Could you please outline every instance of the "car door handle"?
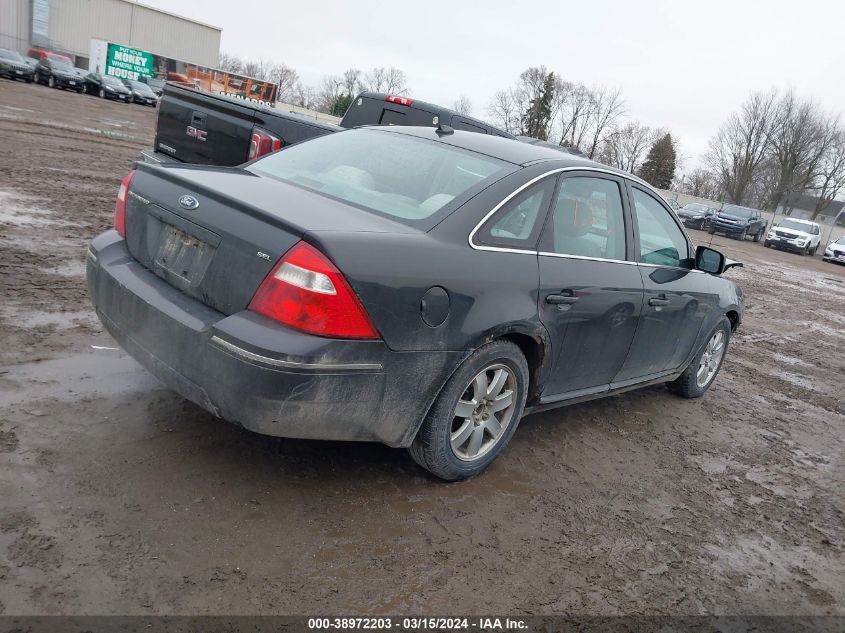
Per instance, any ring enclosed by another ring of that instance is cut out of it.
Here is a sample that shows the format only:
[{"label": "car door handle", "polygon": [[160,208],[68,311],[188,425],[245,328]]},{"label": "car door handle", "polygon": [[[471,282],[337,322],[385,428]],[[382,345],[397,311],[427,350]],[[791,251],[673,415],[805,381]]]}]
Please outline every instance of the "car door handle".
[{"label": "car door handle", "polygon": [[571,295],[561,294],[548,294],[545,299],[548,304],[556,305],[571,304],[576,303],[579,299],[579,297]]},{"label": "car door handle", "polygon": [[650,298],[647,303],[651,306],[664,306],[669,305],[670,301],[664,295],[660,295],[662,296]]}]

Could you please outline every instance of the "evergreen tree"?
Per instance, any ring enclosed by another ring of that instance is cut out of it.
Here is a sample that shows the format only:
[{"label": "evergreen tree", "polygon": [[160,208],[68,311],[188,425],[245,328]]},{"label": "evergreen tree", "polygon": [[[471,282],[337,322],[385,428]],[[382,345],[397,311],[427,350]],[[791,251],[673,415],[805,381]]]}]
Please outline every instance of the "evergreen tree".
[{"label": "evergreen tree", "polygon": [[330,112],[334,116],[343,117],[351,104],[354,98],[352,94],[347,93],[338,96],[333,105]]},{"label": "evergreen tree", "polygon": [[529,136],[547,141],[551,121],[552,107],[555,90],[555,81],[553,72],[549,72],[544,79],[543,85],[536,97],[529,102],[529,106],[524,116],[523,125],[524,133]]},{"label": "evergreen tree", "polygon": [[641,168],[639,174],[641,178],[653,186],[660,189],[669,189],[673,181],[676,164],[676,151],[670,134],[668,133],[653,143]]}]

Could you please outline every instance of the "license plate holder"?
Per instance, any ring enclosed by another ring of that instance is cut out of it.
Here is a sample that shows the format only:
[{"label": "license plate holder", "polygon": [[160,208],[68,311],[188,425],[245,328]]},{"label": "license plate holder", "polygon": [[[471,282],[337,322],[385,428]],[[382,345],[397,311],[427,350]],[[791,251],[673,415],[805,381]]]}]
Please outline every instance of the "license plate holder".
[{"label": "license plate holder", "polygon": [[215,251],[215,247],[171,225],[164,225],[159,248],[154,260],[155,270],[166,277],[174,276],[189,286],[196,286],[202,279],[210,263]]}]

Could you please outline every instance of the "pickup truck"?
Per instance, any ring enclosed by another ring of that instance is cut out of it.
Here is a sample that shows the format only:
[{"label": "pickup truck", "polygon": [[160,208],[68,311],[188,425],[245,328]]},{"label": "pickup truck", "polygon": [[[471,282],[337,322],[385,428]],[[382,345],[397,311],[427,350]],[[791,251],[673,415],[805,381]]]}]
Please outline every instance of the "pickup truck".
[{"label": "pickup truck", "polygon": [[357,96],[338,125],[320,122],[304,116],[221,95],[202,92],[168,83],[164,86],[157,119],[154,148],[143,153],[146,161],[159,163],[176,162],[226,166],[238,165],[291,144],[322,135],[364,125],[397,125],[430,126],[447,125],[455,129],[515,138],[508,133],[489,124],[442,107],[405,97],[369,92],[364,92]]}]

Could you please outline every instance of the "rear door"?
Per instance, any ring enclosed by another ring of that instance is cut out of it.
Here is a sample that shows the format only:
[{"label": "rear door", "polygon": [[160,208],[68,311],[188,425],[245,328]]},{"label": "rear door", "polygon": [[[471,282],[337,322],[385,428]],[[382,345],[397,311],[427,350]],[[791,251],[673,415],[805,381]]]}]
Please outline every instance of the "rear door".
[{"label": "rear door", "polygon": [[159,104],[158,127],[155,149],[184,162],[230,166],[242,164],[247,160],[255,115],[254,108],[230,99],[219,98],[194,91],[174,89],[166,87],[163,98]]},{"label": "rear door", "polygon": [[643,187],[629,183],[638,267],[644,289],[644,301],[643,310],[630,352],[623,367],[615,378],[614,383],[634,382],[674,370],[681,366],[691,353],[707,315],[718,306],[718,294],[710,275],[694,269],[694,251],[673,213],[653,194]]},{"label": "rear door", "polygon": [[635,333],[643,302],[643,285],[636,263],[628,260],[627,255],[632,239],[626,216],[627,200],[622,178],[594,172],[570,172],[561,178],[548,220],[541,237],[539,260],[540,290],[538,301],[540,318],[551,336],[553,364],[544,391],[544,398],[604,391],[623,365]]}]

